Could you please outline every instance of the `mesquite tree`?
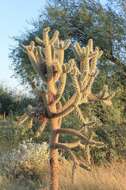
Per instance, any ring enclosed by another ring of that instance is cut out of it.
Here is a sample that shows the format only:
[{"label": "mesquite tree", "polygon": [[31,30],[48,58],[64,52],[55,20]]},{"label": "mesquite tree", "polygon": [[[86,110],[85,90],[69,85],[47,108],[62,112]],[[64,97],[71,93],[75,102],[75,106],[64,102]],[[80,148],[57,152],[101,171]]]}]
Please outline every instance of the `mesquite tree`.
[{"label": "mesquite tree", "polygon": [[[43,35],[42,39],[35,37],[35,42],[33,41],[28,45],[22,47],[28,56],[31,63],[36,73],[39,77],[41,81],[41,88],[36,85],[35,81],[31,81],[33,90],[39,98],[40,102],[37,107],[29,107],[27,111],[20,120],[20,124],[25,121],[30,119],[30,128],[34,120],[37,117],[39,121],[40,127],[36,133],[36,137],[40,133],[42,133],[44,129],[47,125],[47,122],[50,121],[51,134],[50,145],[50,190],[59,190],[59,172],[58,153],[58,149],[65,150],[70,154],[73,161],[73,168],[79,166],[88,169],[90,168],[83,163],[83,162],[79,160],[72,150],[72,149],[79,148],[87,151],[89,156],[90,147],[95,146],[103,146],[103,142],[95,141],[93,138],[93,122],[89,122],[90,120],[84,116],[80,107],[81,104],[87,104],[92,102],[101,101],[108,105],[111,105],[111,99],[113,95],[108,93],[108,87],[106,86],[97,94],[93,94],[92,90],[92,86],[98,74],[97,61],[101,56],[103,52],[98,47],[94,48],[93,46],[93,42],[90,38],[86,47],[82,47],[78,42],[70,43],[72,42],[68,39],[64,41],[59,38],[59,32],[55,31],[53,35],[50,34],[50,28],[44,28]],[[82,127],[78,130],[71,128],[61,128],[62,118],[74,111],[79,119],[82,123]],[[63,104],[62,99],[65,89],[68,74],[71,78],[72,84],[74,91],[73,95]],[[59,143],[59,135],[66,134],[75,136],[79,139],[72,143]],[[65,62],[64,55],[65,51],[70,47],[74,53],[76,59],[72,58]]]}]

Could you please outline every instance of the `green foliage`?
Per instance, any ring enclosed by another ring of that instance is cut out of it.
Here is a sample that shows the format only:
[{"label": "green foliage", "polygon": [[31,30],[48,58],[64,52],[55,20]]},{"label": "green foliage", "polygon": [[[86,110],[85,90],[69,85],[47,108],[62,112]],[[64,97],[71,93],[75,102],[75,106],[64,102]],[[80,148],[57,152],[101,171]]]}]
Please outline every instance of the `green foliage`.
[{"label": "green foliage", "polygon": [[7,150],[9,150],[13,148],[16,148],[20,142],[22,142],[24,140],[30,139],[32,135],[32,131],[28,130],[26,126],[23,126],[19,128],[16,123],[16,122],[8,120],[4,121],[0,121],[0,152]]},{"label": "green foliage", "polygon": [[11,111],[9,110],[14,110],[14,101],[15,101],[13,96],[11,91],[10,93],[8,90],[9,89],[3,88],[1,85],[0,90],[0,112],[3,113],[4,112],[8,113]]},{"label": "green foliage", "polygon": [[14,71],[16,76],[20,76],[23,82],[29,82],[32,77],[34,77],[34,72],[31,68],[27,57],[24,53],[21,47],[21,44],[27,44],[37,36],[41,36],[42,28],[48,25],[54,30],[57,29],[59,30],[63,39],[66,38],[72,37],[73,41],[79,41],[83,43],[81,44],[86,44],[89,38],[93,38],[95,45],[99,47],[104,50],[104,60],[109,61],[115,62],[119,65],[123,66],[122,65],[125,61],[125,33],[126,35],[125,26],[125,18],[120,16],[112,6],[108,3],[106,7],[96,1],[88,1],[84,0],[74,1],[61,1],[53,0],[48,5],[46,9],[44,14],[40,14],[37,22],[34,22],[34,27],[33,31],[26,31],[26,34],[19,37],[13,38],[17,41],[17,46],[11,50],[10,57],[12,58]]},{"label": "green foliage", "polygon": [[14,94],[13,90],[7,89],[9,88],[3,87],[1,84],[0,89],[0,114],[6,113],[4,114],[9,115],[11,116],[12,114],[13,116],[19,114],[23,113],[28,105],[29,104],[33,104],[34,102],[33,98],[29,98],[23,95],[18,95]]}]

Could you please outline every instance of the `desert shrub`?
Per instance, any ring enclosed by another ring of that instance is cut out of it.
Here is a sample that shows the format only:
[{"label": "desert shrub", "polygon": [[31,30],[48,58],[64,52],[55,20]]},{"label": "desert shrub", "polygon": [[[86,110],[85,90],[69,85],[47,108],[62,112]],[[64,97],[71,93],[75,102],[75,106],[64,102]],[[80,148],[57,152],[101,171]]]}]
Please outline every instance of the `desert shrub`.
[{"label": "desert shrub", "polygon": [[13,95],[11,91],[6,88],[2,86],[0,86],[0,112],[1,114],[5,112],[6,114],[10,114],[9,113],[11,109],[13,112],[14,108],[14,100],[15,102]]},{"label": "desert shrub", "polygon": [[38,144],[33,143],[24,141],[24,142],[19,145],[17,149],[14,149],[10,151],[8,151],[2,154],[0,158],[0,171],[3,171],[0,173],[3,173],[5,178],[11,178],[11,183],[19,183],[23,185],[31,186],[30,184],[32,184],[32,190],[33,189],[42,185],[44,186],[45,185],[47,186],[45,178],[47,178],[47,172],[48,152],[48,146],[46,143]]},{"label": "desert shrub", "polygon": [[15,93],[14,92],[14,91],[8,88],[1,85],[0,86],[0,113],[1,117],[0,117],[2,120],[2,116],[5,112],[6,116],[13,116],[14,119],[16,114],[17,115],[23,113],[28,105],[34,103],[34,99],[30,97],[28,97],[24,95],[19,95]]},{"label": "desert shrub", "polygon": [[23,140],[30,139],[32,135],[32,131],[28,131],[30,130],[25,126],[18,127],[16,123],[16,122],[8,120],[4,121],[0,121],[0,152],[13,149],[13,148],[17,148],[18,146]]}]

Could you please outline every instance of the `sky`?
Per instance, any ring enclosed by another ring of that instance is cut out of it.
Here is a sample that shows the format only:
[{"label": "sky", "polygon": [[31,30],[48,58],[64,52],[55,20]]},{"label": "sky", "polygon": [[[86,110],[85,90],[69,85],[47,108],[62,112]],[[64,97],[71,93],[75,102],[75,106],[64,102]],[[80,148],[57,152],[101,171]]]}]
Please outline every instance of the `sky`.
[{"label": "sky", "polygon": [[9,50],[14,44],[14,42],[12,38],[14,36],[18,36],[23,33],[26,29],[30,29],[31,27],[30,23],[32,19],[36,19],[39,14],[40,10],[44,8],[46,1],[47,0],[1,0],[0,3],[0,84],[4,84],[8,87],[19,89],[23,90],[23,87],[19,85],[19,81],[17,81],[17,79],[10,77],[14,74],[11,68],[11,61],[8,56],[9,54]]}]

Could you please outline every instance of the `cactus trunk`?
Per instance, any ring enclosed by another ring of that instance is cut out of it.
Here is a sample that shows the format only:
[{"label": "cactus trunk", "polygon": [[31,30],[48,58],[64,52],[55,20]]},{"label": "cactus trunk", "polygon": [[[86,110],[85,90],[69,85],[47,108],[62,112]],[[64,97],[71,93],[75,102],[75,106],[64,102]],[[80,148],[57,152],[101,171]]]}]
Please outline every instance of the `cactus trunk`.
[{"label": "cactus trunk", "polygon": [[[50,190],[58,190],[59,188],[59,170],[58,155],[58,150],[56,149],[50,148]],[[53,144],[58,143],[58,136],[55,136],[53,132],[53,130],[54,130],[60,127],[58,123],[58,119],[52,119],[51,122],[51,131],[52,129],[51,136],[51,142],[49,143]]]},{"label": "cactus trunk", "polygon": [[[59,171],[58,154],[58,150],[53,148],[52,149],[50,145],[50,147],[50,190],[59,190]],[[53,131],[59,128],[60,128],[59,118],[54,118],[50,120],[51,130],[51,135],[50,144],[51,145],[57,143],[58,143],[59,135],[55,135]],[[54,84],[50,81],[48,84],[49,89],[50,89],[48,93],[48,102],[49,104],[54,101],[56,93]],[[57,109],[56,104],[52,104],[54,105],[50,105],[49,108],[50,111],[55,113],[56,111],[57,113]]]}]

